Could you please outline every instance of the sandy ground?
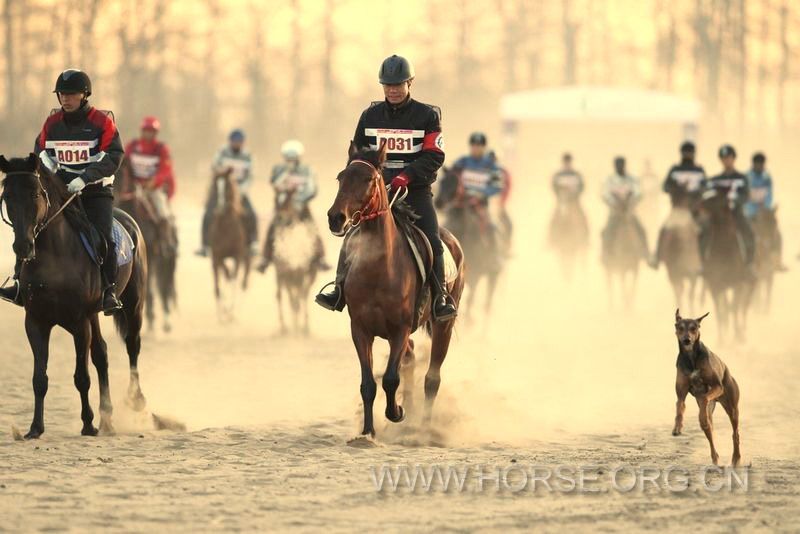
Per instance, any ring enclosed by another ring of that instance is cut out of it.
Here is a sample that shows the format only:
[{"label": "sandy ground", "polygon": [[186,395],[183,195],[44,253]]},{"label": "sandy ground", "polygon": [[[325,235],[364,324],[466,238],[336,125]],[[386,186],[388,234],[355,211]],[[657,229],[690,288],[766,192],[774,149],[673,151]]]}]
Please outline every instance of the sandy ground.
[{"label": "sandy ground", "polygon": [[[273,276],[256,276],[251,291],[239,300],[235,325],[219,325],[211,299],[209,264],[188,254],[196,244],[197,212],[188,206],[179,206],[183,252],[179,268],[179,309],[172,334],[148,333],[141,357],[142,384],[149,410],[139,415],[126,408],[127,358],[108,321],[103,323],[110,348],[116,435],[80,438],[79,398],[72,384],[74,355],[64,332],[53,335],[44,437],[31,443],[13,440],[12,426],[26,431],[32,414],[31,355],[22,329],[22,312],[8,305],[0,306],[0,426],[0,530],[180,531],[322,529],[338,531],[366,528],[415,531],[516,529],[633,531],[687,529],[709,531],[800,530],[800,462],[798,392],[797,273],[786,274],[778,283],[772,315],[754,319],[746,344],[722,343],[711,319],[704,326],[705,340],[725,359],[742,388],[742,450],[749,477],[749,490],[712,492],[694,480],[688,490],[675,492],[651,486],[622,493],[601,480],[616,466],[665,468],[675,464],[694,474],[709,463],[707,443],[697,423],[697,406],[688,401],[684,436],[673,438],[675,343],[672,331],[673,306],[664,273],[643,272],[634,308],[610,307],[594,250],[585,269],[570,286],[562,281],[557,264],[541,250],[549,206],[519,224],[514,258],[501,285],[495,312],[475,325],[461,325],[443,370],[443,383],[432,430],[420,428],[413,414],[399,426],[385,422],[381,393],[376,401],[377,443],[348,446],[360,427],[359,375],[346,315],[311,309],[312,339],[277,336]],[[482,489],[469,482],[465,491],[376,489],[372,469],[417,465],[505,472],[519,482],[519,467],[583,467],[601,477],[599,493],[498,488],[489,480]],[[730,427],[721,409],[717,411],[715,434],[723,461],[730,461]],[[155,430],[149,413],[172,418],[188,426],[186,431]],[[9,232],[2,232],[3,263],[8,266]],[[384,366],[386,349],[378,347],[376,369]],[[794,221],[785,221],[788,233],[798,229]]]}]

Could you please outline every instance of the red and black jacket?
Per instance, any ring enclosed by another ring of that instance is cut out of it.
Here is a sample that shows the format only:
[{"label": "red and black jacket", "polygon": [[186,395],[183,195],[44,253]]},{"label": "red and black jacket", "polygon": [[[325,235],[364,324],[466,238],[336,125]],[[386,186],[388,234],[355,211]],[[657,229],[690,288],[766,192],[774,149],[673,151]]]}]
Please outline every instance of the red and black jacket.
[{"label": "red and black jacket", "polygon": [[40,133],[36,140],[34,150],[37,155],[44,150],[53,162],[57,163],[64,172],[60,174],[67,183],[77,177],[82,178],[87,185],[82,194],[89,196],[95,195],[100,196],[113,195],[112,190],[114,176],[122,161],[124,154],[122,143],[114,121],[110,112],[101,111],[87,105],[74,112],[68,113],[61,110],[54,111],[46,120]]},{"label": "red and black jacket", "polygon": [[441,128],[441,111],[436,107],[410,99],[398,106],[394,106],[385,101],[375,102],[362,113],[355,131],[354,142],[360,148],[368,146],[377,150],[384,139],[387,144],[387,161],[383,170],[384,181],[389,184],[393,178],[401,174],[408,178],[410,188],[428,188],[436,179],[436,173],[444,162],[443,140]]},{"label": "red and black jacket", "polygon": [[175,192],[175,185],[170,154],[166,145],[160,141],[154,140],[135,139],[128,144],[125,149],[125,163],[128,167],[132,179],[144,182],[152,180],[154,188],[163,188],[170,200]]}]

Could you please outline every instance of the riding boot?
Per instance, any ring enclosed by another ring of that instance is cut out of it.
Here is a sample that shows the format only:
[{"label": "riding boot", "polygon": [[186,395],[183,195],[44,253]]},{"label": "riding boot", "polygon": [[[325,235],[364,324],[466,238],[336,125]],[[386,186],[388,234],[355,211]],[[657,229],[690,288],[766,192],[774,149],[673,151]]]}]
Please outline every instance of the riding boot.
[{"label": "riding boot", "polygon": [[19,306],[23,306],[20,288],[19,279],[22,264],[21,260],[17,259],[15,265],[14,274],[11,280],[12,285],[0,288],[0,299],[10,302]]},{"label": "riding boot", "polygon": [[447,321],[453,318],[457,315],[457,309],[452,298],[448,293],[444,282],[445,278],[444,267],[444,255],[439,255],[434,257],[430,281],[433,294],[432,309],[433,318],[437,321]]},{"label": "riding boot", "polygon": [[112,241],[108,241],[108,251],[102,269],[104,287],[102,303],[102,310],[105,316],[113,315],[115,312],[123,307],[122,303],[118,299],[116,293],[116,283],[118,268],[116,254],[116,246]]},{"label": "riding boot", "polygon": [[333,289],[327,292],[321,291],[315,296],[315,302],[324,308],[333,311],[343,311],[346,304],[343,291],[343,286],[346,275],[346,250],[347,236],[340,251],[337,267],[335,281],[324,286],[323,290],[333,284]]}]

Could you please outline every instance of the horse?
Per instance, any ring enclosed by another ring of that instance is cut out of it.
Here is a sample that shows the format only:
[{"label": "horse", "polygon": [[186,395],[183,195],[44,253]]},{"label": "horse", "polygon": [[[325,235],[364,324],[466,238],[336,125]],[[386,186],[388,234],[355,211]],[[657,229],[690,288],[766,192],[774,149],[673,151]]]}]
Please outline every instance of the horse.
[{"label": "horse", "polygon": [[496,232],[489,217],[488,211],[478,198],[467,193],[460,180],[458,173],[445,167],[435,202],[437,208],[446,209],[445,226],[453,233],[463,249],[465,257],[470,257],[470,268],[467,273],[466,283],[470,290],[467,300],[462,309],[464,319],[467,323],[471,322],[471,313],[478,285],[485,278],[484,315],[489,318],[498,280],[503,268],[503,258],[497,243],[497,236],[491,233]]},{"label": "horse", "polygon": [[[34,153],[27,158],[8,159],[0,155],[0,169],[5,175],[2,195],[15,236],[12,250],[23,262],[19,277],[19,285],[25,311],[25,329],[34,357],[33,387],[35,398],[34,417],[26,439],[39,438],[44,432],[44,401],[48,388],[47,366],[49,355],[49,341],[52,329],[58,325],[72,335],[76,354],[74,383],[80,394],[81,404],[82,436],[96,436],[99,430],[93,426],[94,415],[89,400],[90,379],[88,371],[88,352],[97,371],[100,391],[100,431],[112,433],[112,407],[109,389],[107,345],[102,335],[98,318],[103,292],[100,269],[85,250],[78,228],[89,229],[90,224],[83,211],[78,207],[79,197],[68,193],[64,184],[41,164]],[[130,368],[128,403],[137,411],[143,410],[146,402],[140,387],[138,362],[141,346],[142,315],[146,292],[147,256],[144,239],[135,221],[121,210],[115,210],[114,216],[130,235],[134,244],[132,261],[119,267],[117,286],[123,308],[114,313],[114,322],[126,345]]]},{"label": "horse", "polygon": [[663,227],[661,237],[662,243],[659,261],[663,261],[666,267],[668,277],[674,293],[676,304],[691,307],[695,305],[696,290],[702,268],[699,246],[699,226],[688,207],[674,205]]},{"label": "horse", "polygon": [[294,332],[309,335],[308,304],[309,291],[319,269],[319,263],[317,259],[321,249],[320,237],[313,221],[310,217],[305,217],[290,193],[280,194],[276,207],[276,219],[274,223],[273,262],[275,266],[277,286],[276,293],[281,333],[287,333],[288,329],[284,318],[283,297],[286,293],[292,313]]},{"label": "horse", "polygon": [[[214,175],[213,183],[216,193],[216,203],[209,231],[209,240],[214,281],[214,289],[220,321],[233,320],[233,299],[227,303],[223,302],[220,286],[220,271],[235,290],[240,268],[243,269],[242,289],[247,290],[251,259],[238,184],[232,174],[232,168]],[[228,267],[227,260],[231,260],[233,267]]]},{"label": "horse", "polygon": [[757,275],[757,282],[753,292],[766,313],[770,311],[774,274],[779,271],[781,262],[780,255],[780,238],[776,213],[777,207],[770,209],[762,206],[751,220],[755,239],[754,267]]},{"label": "horse", "polygon": [[705,227],[704,245],[701,256],[704,281],[714,302],[719,326],[720,339],[726,339],[729,327],[733,327],[736,338],[743,341],[745,334],[747,314],[753,292],[754,282],[752,273],[746,262],[744,247],[737,227],[734,210],[725,195],[715,191],[711,191],[704,196],[700,204]]},{"label": "horse", "polygon": [[[440,386],[440,368],[447,354],[455,320],[432,321],[429,298],[422,304],[421,317],[417,320],[417,299],[428,288],[420,275],[405,235],[403,226],[413,224],[409,218],[413,215],[404,204],[395,202],[396,217],[392,210],[380,169],[386,161],[386,145],[384,141],[378,150],[360,150],[351,142],[347,166],[338,175],[338,192],[327,214],[330,231],[337,236],[349,235],[344,243],[348,267],[343,289],[350,319],[351,333],[361,367],[361,392],[364,416],[362,436],[374,436],[373,405],[377,390],[373,372],[373,344],[376,336],[389,341],[390,353],[382,384],[387,400],[385,415],[390,422],[398,423],[405,419],[405,412],[395,397],[401,380],[399,368],[403,367],[404,399],[410,402],[415,360],[411,335],[417,325],[424,325],[431,338],[430,364],[424,382],[425,399],[424,422],[430,424],[433,405]],[[448,287],[451,296],[458,304],[464,285],[464,255],[457,239],[442,227],[439,235],[455,261],[457,274]],[[411,233],[418,230],[406,227]]]},{"label": "horse", "polygon": [[[618,198],[618,204],[611,209],[606,227],[604,231],[604,252],[602,259],[606,274],[610,298],[613,298],[614,280],[618,279],[623,304],[631,305],[634,299],[638,276],[639,266],[645,255],[642,250],[642,244],[636,228],[637,224],[633,199],[629,194]],[[616,227],[613,236],[608,235],[611,224],[615,220]]]},{"label": "horse", "polygon": [[[162,330],[168,334],[171,330],[170,316],[173,308],[177,304],[176,289],[176,273],[178,250],[177,233],[173,223],[169,221],[160,221],[160,218],[142,185],[137,184],[117,195],[119,208],[131,215],[141,230],[148,247],[148,286],[145,309],[148,326],[148,330],[153,331],[155,322],[155,295],[154,286],[157,291],[161,305],[163,316]],[[130,184],[130,179],[122,181]]]},{"label": "horse", "polygon": [[548,245],[557,255],[562,268],[562,272],[567,280],[571,279],[577,263],[585,258],[589,245],[589,228],[587,218],[578,198],[575,194],[570,194],[558,191],[556,197],[556,205],[549,224],[548,233]]}]

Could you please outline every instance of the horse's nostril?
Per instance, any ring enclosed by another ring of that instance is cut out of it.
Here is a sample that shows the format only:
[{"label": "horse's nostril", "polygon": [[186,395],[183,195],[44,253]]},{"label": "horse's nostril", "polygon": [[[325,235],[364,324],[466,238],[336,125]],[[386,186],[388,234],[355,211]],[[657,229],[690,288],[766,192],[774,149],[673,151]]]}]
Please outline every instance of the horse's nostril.
[{"label": "horse's nostril", "polygon": [[328,214],[328,220],[330,229],[334,230],[338,230],[344,224],[345,220],[345,215],[340,212],[335,214]]}]

